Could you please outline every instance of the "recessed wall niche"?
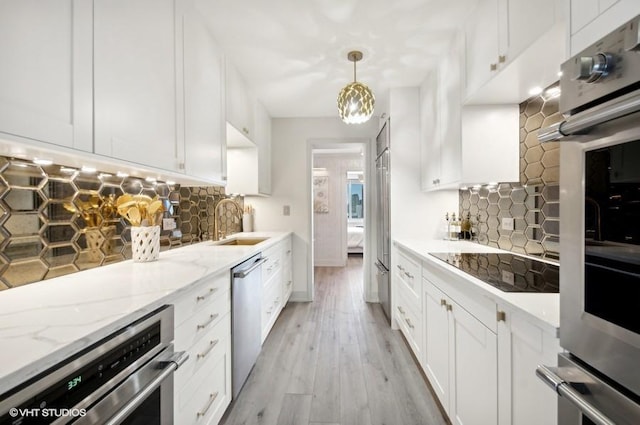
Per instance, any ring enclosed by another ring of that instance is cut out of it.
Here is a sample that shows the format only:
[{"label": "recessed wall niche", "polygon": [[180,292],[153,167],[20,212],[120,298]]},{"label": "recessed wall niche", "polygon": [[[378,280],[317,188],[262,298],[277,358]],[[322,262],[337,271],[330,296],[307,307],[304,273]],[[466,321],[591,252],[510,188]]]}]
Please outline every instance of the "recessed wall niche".
[{"label": "recessed wall niche", "polygon": [[[128,223],[117,215],[114,201],[124,193],[135,195],[143,194],[161,199],[165,208],[164,217],[176,219],[177,230],[161,232],[161,251],[208,239],[213,233],[213,212],[218,201],[225,197],[224,187],[181,187],[160,182],[151,182],[139,177],[121,177],[102,172],[86,173],[76,168],[55,164],[42,166],[24,160],[0,157],[0,290],[6,289],[74,272],[105,265],[131,258],[130,233]],[[219,226],[228,234],[241,230],[241,225],[232,214],[222,211]],[[243,199],[238,197],[237,201],[243,208]]]}]

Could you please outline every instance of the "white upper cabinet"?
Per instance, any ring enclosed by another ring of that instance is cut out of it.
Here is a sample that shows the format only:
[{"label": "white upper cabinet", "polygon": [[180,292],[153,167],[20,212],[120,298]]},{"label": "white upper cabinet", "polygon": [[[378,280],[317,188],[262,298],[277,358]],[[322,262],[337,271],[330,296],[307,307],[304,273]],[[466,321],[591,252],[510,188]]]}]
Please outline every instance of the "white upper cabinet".
[{"label": "white upper cabinet", "polygon": [[420,88],[420,103],[421,147],[422,190],[426,191],[456,187],[460,181],[461,165],[461,109],[462,105],[461,90],[462,59],[458,47],[462,46],[462,37],[455,37],[452,41],[449,55],[443,58],[438,68],[428,74]]},{"label": "white upper cabinet", "polygon": [[640,14],[640,2],[637,0],[570,0],[570,26],[571,41],[570,52],[572,56],[577,54],[584,49],[639,14]]},{"label": "white upper cabinet", "polygon": [[184,155],[184,140],[177,127],[177,89],[178,83],[176,73],[176,48],[175,37],[176,17],[174,0],[94,0],[94,59],[95,153],[171,171],[178,171]]},{"label": "white upper cabinet", "polygon": [[440,131],[438,119],[438,99],[437,70],[433,70],[427,75],[420,88],[420,123],[421,157],[421,187],[424,192],[437,186],[437,180],[440,175]]},{"label": "white upper cabinet", "polygon": [[226,60],[226,103],[227,121],[246,137],[253,141],[255,136],[254,132],[255,118],[255,104],[256,100],[247,86],[244,79],[231,62]]},{"label": "white upper cabinet", "polygon": [[224,61],[222,52],[197,11],[190,9],[185,12],[183,21],[184,95],[185,167],[186,174],[222,185],[226,180],[226,125],[225,112]]},{"label": "white upper cabinet", "polygon": [[496,71],[498,66],[499,47],[498,32],[499,34],[498,21],[498,0],[481,0],[478,4],[476,10],[471,14],[465,25],[466,61],[466,91],[467,95],[474,92],[487,82]]},{"label": "white upper cabinet", "polygon": [[462,107],[462,142],[461,167],[462,173],[461,184],[470,185],[494,182],[519,182],[519,107],[516,103],[510,105],[471,105]]},{"label": "white upper cabinet", "polygon": [[254,136],[251,140],[229,123],[227,125],[227,164],[228,170],[227,193],[237,193],[248,195],[270,196],[271,192],[271,118],[263,105],[258,101],[254,102],[256,123]]},{"label": "white upper cabinet", "polygon": [[464,90],[465,103],[518,103],[529,97],[528,92],[534,86],[546,87],[558,79],[557,73],[561,64],[566,58],[566,27],[561,0],[542,0],[533,2],[529,0],[481,0],[464,24],[466,72]]},{"label": "white upper cabinet", "polygon": [[42,142],[91,152],[92,148],[92,20],[92,7],[90,1],[72,0],[21,0],[17,1],[0,1],[0,52],[2,59],[0,76],[0,133],[23,140]]}]

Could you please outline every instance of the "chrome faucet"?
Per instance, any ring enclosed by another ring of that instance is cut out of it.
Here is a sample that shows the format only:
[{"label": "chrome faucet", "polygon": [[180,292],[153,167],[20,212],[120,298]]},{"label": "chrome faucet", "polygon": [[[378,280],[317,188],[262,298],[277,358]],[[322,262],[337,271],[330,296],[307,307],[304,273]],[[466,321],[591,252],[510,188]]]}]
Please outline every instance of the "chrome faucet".
[{"label": "chrome faucet", "polygon": [[230,198],[224,198],[219,201],[216,205],[214,211],[214,228],[213,239],[216,240],[224,239],[227,235],[224,231],[218,229],[220,217],[219,213],[220,207],[226,204],[230,204],[235,206],[236,211],[235,216],[239,221],[237,222],[242,223],[242,219],[243,213],[242,209],[238,203],[234,200]]}]

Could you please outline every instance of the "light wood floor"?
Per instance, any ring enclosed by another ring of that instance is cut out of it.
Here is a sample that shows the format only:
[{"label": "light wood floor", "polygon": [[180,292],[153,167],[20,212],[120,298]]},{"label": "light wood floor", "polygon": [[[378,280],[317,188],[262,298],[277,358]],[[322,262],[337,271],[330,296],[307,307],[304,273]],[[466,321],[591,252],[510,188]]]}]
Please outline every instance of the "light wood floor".
[{"label": "light wood floor", "polygon": [[362,257],[350,257],[347,268],[315,268],[315,301],[311,303],[288,303],[267,339],[255,366],[238,398],[230,407],[221,424],[228,425],[245,424],[278,425],[301,424],[308,425],[332,424],[344,425],[359,424],[370,425],[442,425],[446,423],[436,405],[431,394],[400,333],[390,329],[379,304],[368,304],[363,301],[362,288]]}]

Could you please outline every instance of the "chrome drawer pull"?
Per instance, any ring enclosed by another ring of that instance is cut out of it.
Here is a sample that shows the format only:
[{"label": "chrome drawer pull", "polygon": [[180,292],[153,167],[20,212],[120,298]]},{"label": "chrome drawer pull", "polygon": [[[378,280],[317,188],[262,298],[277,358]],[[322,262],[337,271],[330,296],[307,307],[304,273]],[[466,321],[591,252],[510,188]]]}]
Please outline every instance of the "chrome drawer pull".
[{"label": "chrome drawer pull", "polygon": [[405,313],[405,311],[400,307],[402,306],[397,306],[397,308],[402,315],[406,314]]},{"label": "chrome drawer pull", "polygon": [[400,271],[404,272],[405,270],[402,266],[398,264],[397,267]]},{"label": "chrome drawer pull", "polygon": [[411,322],[409,318],[405,318],[405,320],[408,326],[412,329],[414,329],[414,327]]},{"label": "chrome drawer pull", "polygon": [[197,325],[197,329],[203,329],[207,327],[213,322],[216,320],[219,315],[219,314],[215,313],[217,314],[212,314],[211,313],[210,318],[206,323]]},{"label": "chrome drawer pull", "polygon": [[405,271],[404,274],[410,279],[414,279],[414,276],[410,273]]},{"label": "chrome drawer pull", "polygon": [[208,411],[218,395],[218,391],[214,393],[210,394],[210,398],[203,410],[197,412],[197,417],[201,417],[206,415],[207,411]]},{"label": "chrome drawer pull", "polygon": [[210,288],[208,293],[207,293],[204,295],[197,296],[196,300],[198,301],[202,301],[214,294],[214,293],[218,291],[218,288]]},{"label": "chrome drawer pull", "polygon": [[198,359],[206,357],[213,349],[218,343],[219,341],[218,339],[210,341],[209,347],[202,353],[198,353],[197,356]]}]

